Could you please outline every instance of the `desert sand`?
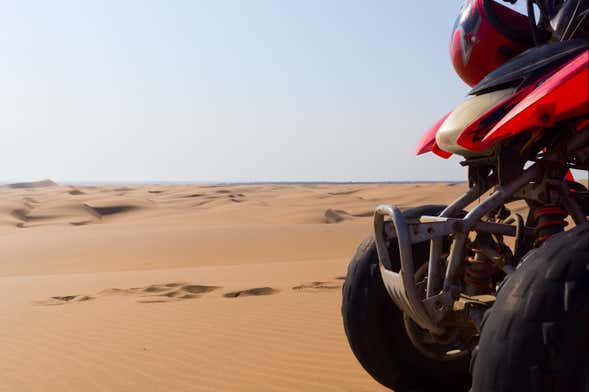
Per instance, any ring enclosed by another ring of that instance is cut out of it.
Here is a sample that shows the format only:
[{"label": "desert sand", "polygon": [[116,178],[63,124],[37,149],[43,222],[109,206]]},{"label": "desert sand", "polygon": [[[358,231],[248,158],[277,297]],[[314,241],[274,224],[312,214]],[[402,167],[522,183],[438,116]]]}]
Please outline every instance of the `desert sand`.
[{"label": "desert sand", "polygon": [[0,391],[377,391],[383,389],[364,372],[347,345],[340,318],[341,289],[348,262],[359,242],[371,232],[371,212],[377,204],[391,203],[405,207],[450,201],[466,190],[466,184],[410,184],[171,186],[62,186],[47,181],[0,187],[0,348]]}]

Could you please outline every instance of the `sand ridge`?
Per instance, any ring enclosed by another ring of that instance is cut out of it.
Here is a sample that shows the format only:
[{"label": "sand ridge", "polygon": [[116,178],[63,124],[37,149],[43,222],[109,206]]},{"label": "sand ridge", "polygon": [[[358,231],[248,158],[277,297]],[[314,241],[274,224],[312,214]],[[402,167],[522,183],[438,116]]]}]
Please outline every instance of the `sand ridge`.
[{"label": "sand ridge", "polygon": [[[332,185],[242,185],[228,186],[220,189],[216,186],[137,186],[133,187],[59,186],[49,180],[36,183],[23,183],[0,187],[1,202],[0,207],[1,221],[0,229],[6,230],[10,227],[24,228],[42,225],[80,225],[80,222],[101,223],[107,219],[119,218],[123,215],[135,215],[131,218],[143,219],[156,216],[195,215],[210,222],[217,220],[224,221],[223,215],[235,213],[241,217],[246,210],[239,204],[244,203],[256,214],[247,214],[250,221],[265,223],[289,222],[296,223],[334,223],[371,216],[375,203],[387,201],[391,194],[389,190],[394,188],[397,204],[403,205],[414,201],[421,196],[412,194],[428,184],[388,185],[336,185],[343,190],[331,191]],[[450,187],[455,184],[436,185],[436,187]],[[9,224],[9,216],[14,219]]]}]

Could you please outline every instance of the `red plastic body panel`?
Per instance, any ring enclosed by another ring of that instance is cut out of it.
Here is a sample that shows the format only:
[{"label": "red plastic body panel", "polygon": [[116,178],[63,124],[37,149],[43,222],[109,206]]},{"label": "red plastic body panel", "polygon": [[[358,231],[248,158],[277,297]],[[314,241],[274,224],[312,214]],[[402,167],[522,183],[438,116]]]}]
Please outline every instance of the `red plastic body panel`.
[{"label": "red plastic body panel", "polygon": [[432,152],[437,155],[445,159],[448,159],[451,155],[452,157],[452,153],[448,152],[443,150],[438,147],[437,143],[434,143],[433,147],[432,148]]},{"label": "red plastic body panel", "polygon": [[550,126],[559,121],[576,116],[589,114],[589,51],[585,51],[565,65],[529,94],[498,122],[489,133],[485,135],[477,147],[481,150],[489,147],[502,140],[534,127],[545,127]]},{"label": "red plastic body panel", "polygon": [[578,115],[586,114],[589,110],[588,96],[589,92],[587,61],[589,57],[589,52],[586,51],[562,67],[546,75],[542,79],[528,85],[498,104],[466,128],[457,139],[458,144],[472,151],[482,151],[504,139],[533,127],[553,125],[555,121]]},{"label": "red plastic body panel", "polygon": [[[512,136],[533,128],[551,127],[555,122],[576,116],[589,115],[589,51],[585,51],[560,68],[546,75],[542,79],[519,90],[495,106],[465,129],[456,140],[458,144],[472,151],[483,151]],[[451,113],[448,113],[426,132],[418,144],[415,154],[419,155],[430,151],[444,158],[451,157],[451,153],[441,150],[436,143],[436,134],[443,123]]]},{"label": "red plastic body panel", "polygon": [[420,155],[428,152],[433,151],[433,149],[436,144],[436,134],[439,129],[448,116],[452,113],[450,112],[443,117],[439,120],[424,134],[418,143],[416,149],[416,155]]},{"label": "red plastic body panel", "polygon": [[528,94],[534,89],[535,85],[533,84],[521,89],[497,104],[463,130],[455,142],[460,145],[472,151],[478,151],[482,150],[481,145],[481,141],[492,128],[508,113]]}]

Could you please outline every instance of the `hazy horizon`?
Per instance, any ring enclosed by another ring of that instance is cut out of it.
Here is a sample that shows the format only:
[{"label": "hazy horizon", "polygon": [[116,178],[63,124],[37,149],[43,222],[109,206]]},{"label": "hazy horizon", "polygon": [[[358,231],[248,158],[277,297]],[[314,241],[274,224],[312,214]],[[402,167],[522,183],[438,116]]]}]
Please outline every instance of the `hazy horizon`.
[{"label": "hazy horizon", "polygon": [[457,164],[460,158],[445,160],[431,154],[414,157],[414,146],[428,127],[463,100],[468,88],[453,72],[447,52],[448,38],[461,1],[428,2],[427,13],[421,2],[375,0],[361,3],[337,0],[282,2],[268,0],[172,1],[107,1],[96,3],[70,1],[5,3],[0,19],[5,31],[2,40],[4,60],[0,65],[3,153],[0,157],[0,176],[6,183],[48,178],[58,182],[159,182],[255,182],[306,181],[331,182],[465,180],[467,171]]},{"label": "hazy horizon", "polygon": [[164,180],[160,181],[142,181],[138,180],[120,181],[54,181],[48,178],[42,179],[35,179],[28,181],[0,181],[0,186],[26,184],[32,184],[40,182],[49,181],[53,182],[60,186],[78,186],[82,187],[87,186],[155,186],[160,185],[164,186],[183,185],[262,185],[266,184],[271,185],[278,185],[282,184],[287,185],[316,185],[327,184],[331,185],[350,184],[362,185],[367,184],[398,184],[441,183],[461,183],[468,180],[404,180],[399,181],[395,180],[381,181],[311,181],[290,180],[272,181],[238,181],[234,182],[222,181],[168,181]]}]

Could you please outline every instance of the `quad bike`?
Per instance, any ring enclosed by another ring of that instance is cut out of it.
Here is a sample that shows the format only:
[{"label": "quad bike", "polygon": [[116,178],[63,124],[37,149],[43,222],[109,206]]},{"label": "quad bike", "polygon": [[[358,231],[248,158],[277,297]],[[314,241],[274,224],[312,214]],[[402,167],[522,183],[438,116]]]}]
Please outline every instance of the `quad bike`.
[{"label": "quad bike", "polygon": [[[374,217],[374,234],[361,244],[350,264],[343,290],[342,313],[344,327],[351,349],[366,371],[381,384],[398,392],[451,391],[498,392],[515,391],[589,391],[589,194],[586,187],[574,180],[570,169],[589,171],[589,0],[527,0],[527,17],[494,0],[467,0],[455,25],[450,44],[452,62],[459,76],[472,87],[470,98],[440,120],[420,141],[416,153],[432,152],[444,158],[456,153],[465,159],[460,163],[468,169],[469,191],[448,206],[430,205],[403,211],[392,205],[377,206]],[[525,207],[524,216],[509,210],[514,201]]]}]

